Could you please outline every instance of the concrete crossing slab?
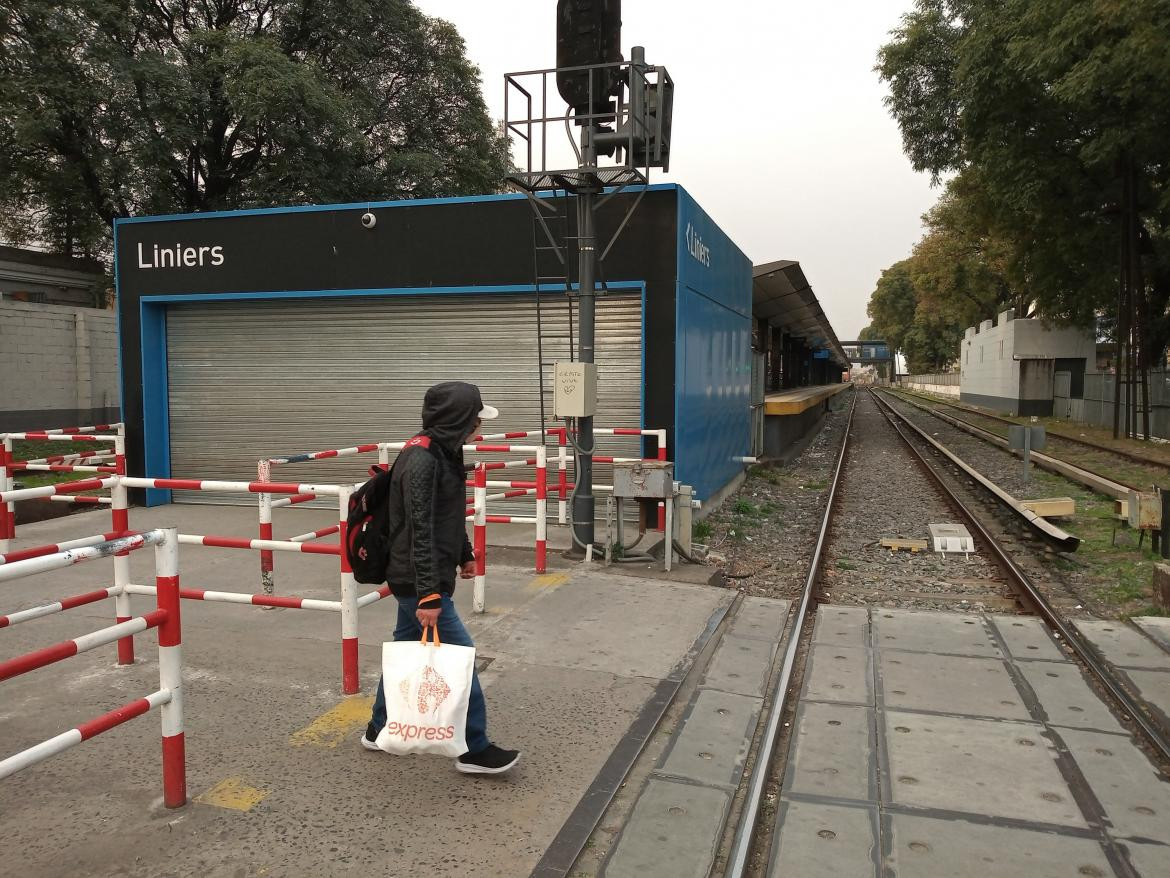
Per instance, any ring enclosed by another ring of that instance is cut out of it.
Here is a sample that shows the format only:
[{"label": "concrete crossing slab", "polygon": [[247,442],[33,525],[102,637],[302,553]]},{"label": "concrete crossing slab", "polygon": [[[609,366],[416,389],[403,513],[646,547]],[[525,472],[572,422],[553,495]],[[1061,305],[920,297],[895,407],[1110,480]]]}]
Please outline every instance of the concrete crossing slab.
[{"label": "concrete crossing slab", "polygon": [[1114,872],[1099,842],[1092,839],[1012,828],[894,813],[889,819],[892,832],[892,842],[889,860],[893,874],[901,878],[986,878],[990,876],[1026,876],[1032,878],[1079,878],[1083,876],[1112,876]]},{"label": "concrete crossing slab", "polygon": [[1170,671],[1127,669],[1120,673],[1129,678],[1143,699],[1158,710],[1170,721]]},{"label": "concrete crossing slab", "polygon": [[721,640],[704,675],[702,685],[708,688],[760,698],[764,696],[766,683],[771,670],[776,646],[773,641],[734,636],[730,631]]},{"label": "concrete crossing slab", "polygon": [[1123,845],[1127,851],[1131,863],[1142,878],[1159,878],[1167,873],[1167,864],[1170,860],[1170,848],[1160,845],[1128,842]]},{"label": "concrete crossing slab", "polygon": [[1056,752],[1039,724],[926,715],[888,710],[884,714],[884,732],[888,756],[888,783],[882,783],[891,803],[963,813],[973,813],[1038,823],[1085,828],[1086,822],[1056,764]]},{"label": "concrete crossing slab", "polygon": [[871,612],[873,629],[872,642],[875,649],[894,649],[957,655],[1001,657],[1001,650],[991,637],[981,617],[973,615],[937,612],[876,609]]},{"label": "concrete crossing slab", "polygon": [[702,689],[698,694],[682,721],[681,728],[672,744],[661,769],[664,774],[719,786],[729,786],[738,782],[750,745],[751,737],[762,703],[761,699],[713,690]]},{"label": "concrete crossing slab", "polygon": [[1036,697],[1047,721],[1050,725],[1090,729],[1120,734],[1127,734],[1117,719],[1091,688],[1077,665],[1070,662],[1036,662],[1020,662],[1017,667]]},{"label": "concrete crossing slab", "polygon": [[1002,661],[990,658],[964,657],[882,650],[878,659],[881,693],[888,709],[907,709],[1009,719],[1027,720],[1031,717]]},{"label": "concrete crossing slab", "polygon": [[876,808],[858,807],[786,800],[781,803],[777,818],[778,833],[774,841],[774,854],[767,875],[771,878],[789,878],[794,875],[803,878],[862,878],[880,875]]},{"label": "concrete crossing slab", "polygon": [[1157,644],[1137,630],[1122,622],[1099,620],[1079,620],[1074,623],[1079,631],[1095,646],[1106,660],[1118,667],[1170,670],[1170,655]]},{"label": "concrete crossing slab", "polygon": [[606,878],[706,878],[716,853],[722,826],[730,801],[730,793],[721,790],[653,777],[639,797],[629,821],[604,871]]},{"label": "concrete crossing slab", "polygon": [[801,697],[812,700],[872,705],[874,701],[873,684],[872,653],[868,649],[827,644],[814,644],[809,652],[804,693]]},{"label": "concrete crossing slab", "polygon": [[1047,627],[1040,619],[1016,616],[991,616],[990,620],[995,629],[1006,644],[1011,657],[1018,660],[1068,661],[1068,658],[1051,635]]},{"label": "concrete crossing slab", "polygon": [[869,631],[870,623],[868,610],[861,608],[834,606],[823,606],[818,609],[814,629],[813,642],[818,644],[825,643],[862,648],[869,647]]},{"label": "concrete crossing slab", "polygon": [[[1102,806],[1114,830],[1119,836],[1158,841],[1170,845],[1170,782],[1159,777],[1145,756],[1126,739],[1091,731],[1066,729],[1060,730],[1059,735]],[[1169,849],[1166,863],[1170,865]]]},{"label": "concrete crossing slab", "polygon": [[742,603],[728,633],[731,637],[755,638],[775,643],[779,642],[789,615],[790,601],[747,596]]},{"label": "concrete crossing slab", "polygon": [[877,788],[874,711],[864,707],[804,702],[799,709],[784,788],[789,793],[868,801],[875,799]]},{"label": "concrete crossing slab", "polygon": [[1144,617],[1136,617],[1131,620],[1136,625],[1148,636],[1155,641],[1170,654],[1170,618],[1164,617],[1146,616]]}]

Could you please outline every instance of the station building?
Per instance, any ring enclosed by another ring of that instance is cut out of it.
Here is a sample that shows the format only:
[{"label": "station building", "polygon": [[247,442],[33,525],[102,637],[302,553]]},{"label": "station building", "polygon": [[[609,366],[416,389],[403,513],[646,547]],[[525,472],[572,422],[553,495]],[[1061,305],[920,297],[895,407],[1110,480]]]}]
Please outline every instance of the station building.
[{"label": "station building", "polygon": [[1036,318],[1017,319],[1012,308],[998,314],[996,321],[985,320],[977,327],[968,327],[960,346],[960,397],[962,401],[1015,415],[1051,416],[1054,410],[1054,395],[1072,399],[1083,399],[1086,370],[1092,371],[1096,364],[1096,343],[1091,331],[1072,327],[1057,327]]},{"label": "station building", "polygon": [[[407,438],[418,428],[423,392],[435,382],[457,379],[474,381],[502,414],[492,431],[540,429],[542,386],[545,424],[552,422],[552,364],[575,353],[575,297],[565,294],[576,278],[551,279],[550,261],[526,197],[518,194],[133,218],[117,221],[115,232],[123,396],[131,472],[155,477],[254,478],[258,458]],[[597,310],[598,426],[665,428],[677,478],[708,500],[739,477],[751,452],[752,263],[684,189],[675,185],[650,185],[604,262]],[[280,480],[329,481],[354,478],[354,463],[317,461],[280,470]],[[608,243],[638,192],[620,192],[598,213],[598,242]],[[634,440],[603,454],[654,454],[653,440]],[[207,499],[150,490],[147,503]],[[563,209],[560,229],[565,241],[573,238]],[[361,222],[367,212],[377,220],[371,229]],[[576,273],[576,250],[565,260]],[[562,209],[565,198],[547,200]]]}]

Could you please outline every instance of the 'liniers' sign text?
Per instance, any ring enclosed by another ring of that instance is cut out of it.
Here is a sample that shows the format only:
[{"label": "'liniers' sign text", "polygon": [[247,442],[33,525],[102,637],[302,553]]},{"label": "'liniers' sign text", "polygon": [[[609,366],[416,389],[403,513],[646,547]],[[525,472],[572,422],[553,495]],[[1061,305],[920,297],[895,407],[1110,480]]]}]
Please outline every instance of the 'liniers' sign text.
[{"label": "'liniers' sign text", "polygon": [[710,248],[702,242],[702,239],[694,229],[691,223],[688,222],[685,235],[688,251],[692,257],[705,266],[709,268],[711,264],[710,253]]},{"label": "'liniers' sign text", "polygon": [[138,268],[142,269],[217,266],[223,265],[225,260],[222,246],[185,246],[177,243],[173,247],[154,245],[148,252],[142,243],[137,244]]}]

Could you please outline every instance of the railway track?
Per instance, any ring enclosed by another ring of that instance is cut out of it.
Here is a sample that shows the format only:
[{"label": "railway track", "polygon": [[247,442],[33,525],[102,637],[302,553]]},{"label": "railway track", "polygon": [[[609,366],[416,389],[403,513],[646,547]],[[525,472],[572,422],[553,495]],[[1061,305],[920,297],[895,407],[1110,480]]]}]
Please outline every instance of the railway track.
[{"label": "railway track", "polygon": [[[1170,475],[1170,462],[1160,459],[1149,452],[1141,455],[1122,448],[1103,445],[1084,438],[1072,436],[1065,432],[1048,430],[1047,435],[1050,446],[1045,452],[1046,456],[1090,475],[1101,481],[1111,481],[1133,490],[1146,489],[1148,485],[1163,481]],[[948,402],[910,391],[900,389],[893,394],[923,409],[985,436],[1003,442],[1007,427],[1018,425],[1018,421],[961,404]],[[963,415],[943,414],[940,409],[948,409]],[[1089,481],[1084,481],[1090,487],[1094,487]]]},{"label": "railway track", "polygon": [[[818,604],[921,607],[925,593],[928,608],[964,611],[986,608],[993,599],[1002,602],[992,607],[1003,613],[1011,602],[1014,612],[1038,617],[1081,665],[1116,714],[1126,720],[1147,749],[1163,765],[1170,764],[1170,734],[1135,696],[1072,623],[1053,596],[1054,583],[1041,587],[1025,568],[1037,566],[1016,543],[1008,547],[994,533],[1003,529],[984,503],[973,498],[971,488],[953,473],[953,461],[939,462],[943,447],[873,391],[855,397],[802,594],[772,693],[770,708],[727,861],[726,876],[763,875],[768,866],[773,827],[760,821],[766,794],[775,798],[780,789],[797,700]],[[923,531],[923,521],[938,521],[941,514],[965,524],[975,541],[977,561],[962,576],[936,580],[933,588],[924,591],[921,581],[901,585],[859,586],[869,573],[856,563],[859,547],[872,546],[885,529]],[[872,529],[858,535],[868,503]],[[876,467],[886,471],[884,475],[873,476]],[[897,445],[901,455],[895,455],[890,446]],[[914,463],[905,466],[907,454]]]}]

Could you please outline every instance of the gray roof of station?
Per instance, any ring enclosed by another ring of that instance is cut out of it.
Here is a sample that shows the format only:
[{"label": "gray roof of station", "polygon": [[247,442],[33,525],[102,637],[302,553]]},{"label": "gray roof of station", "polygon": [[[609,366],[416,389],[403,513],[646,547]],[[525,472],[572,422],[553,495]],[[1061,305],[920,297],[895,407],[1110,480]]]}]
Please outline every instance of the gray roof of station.
[{"label": "gray roof of station", "polygon": [[798,262],[790,260],[781,260],[753,266],[753,315],[773,326],[784,326],[791,334],[804,337],[810,346],[828,349],[832,357],[844,370],[850,363],[825,313],[812,290]]}]

